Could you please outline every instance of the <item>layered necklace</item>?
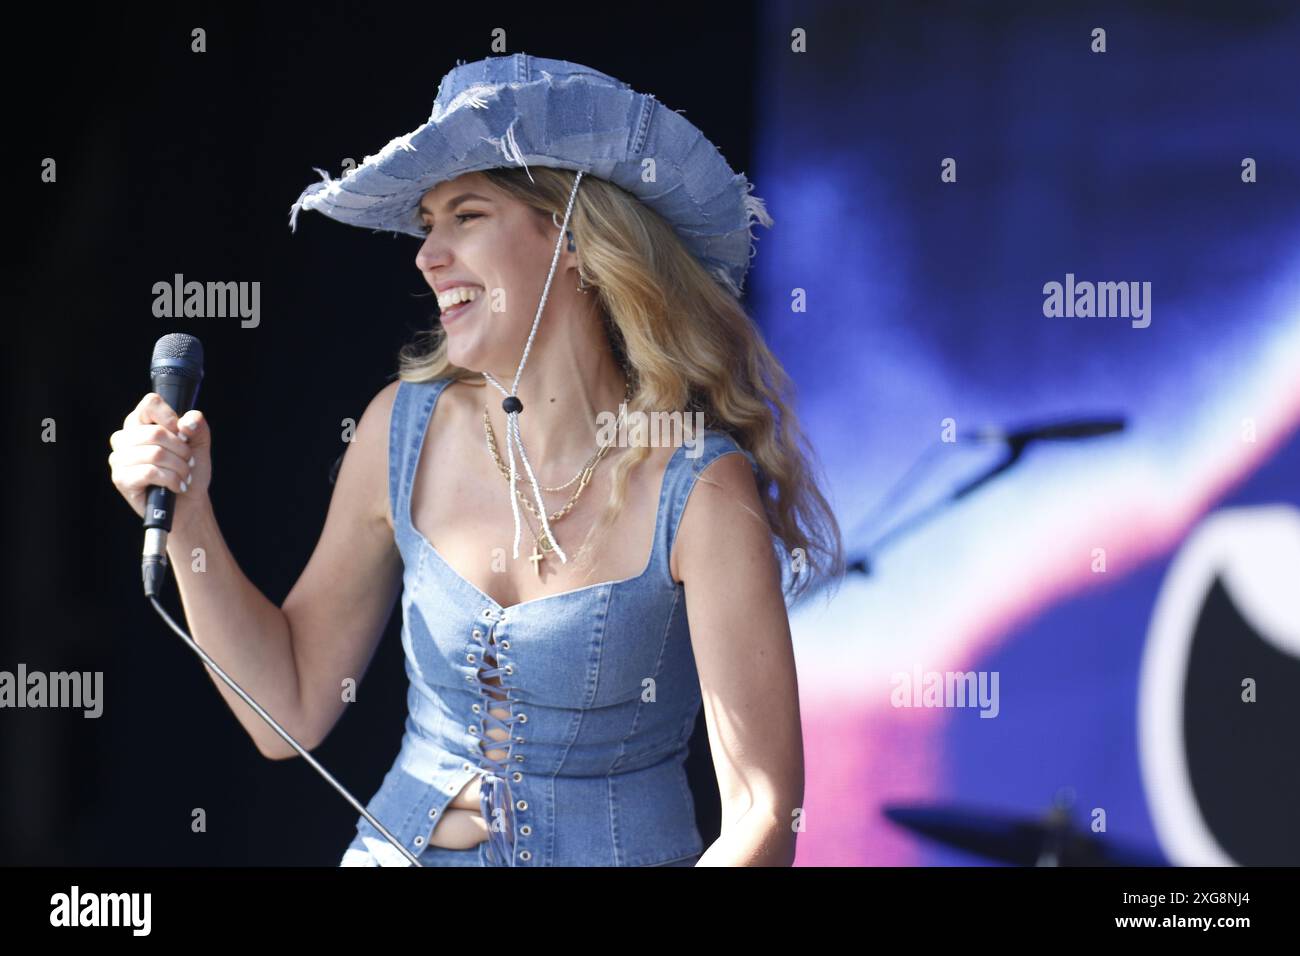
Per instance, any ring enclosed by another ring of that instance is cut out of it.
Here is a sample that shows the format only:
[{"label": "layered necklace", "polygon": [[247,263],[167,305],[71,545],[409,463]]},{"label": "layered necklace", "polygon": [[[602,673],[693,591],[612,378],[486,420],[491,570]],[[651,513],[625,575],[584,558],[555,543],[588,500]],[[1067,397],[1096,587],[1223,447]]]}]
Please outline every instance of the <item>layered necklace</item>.
[{"label": "layered necklace", "polygon": [[[612,446],[613,442],[599,447],[577,473],[562,485],[544,488],[548,492],[559,492],[578,481],[578,486],[565,505],[553,514],[547,514],[544,524],[557,522],[568,514],[590,482],[596,468]],[[545,531],[539,536],[530,522],[526,522],[535,541],[533,553],[528,558],[533,564],[536,575],[540,578],[542,561],[556,549],[550,532]],[[489,409],[485,405],[483,417],[487,447],[505,481],[510,484],[510,472],[501,458],[489,416]],[[537,508],[517,486],[513,490],[517,498],[534,517],[541,518]],[[620,410],[616,434],[622,427],[627,404],[631,399],[631,383],[629,378],[625,386],[624,402]],[[516,475],[515,482],[522,480],[523,476]]]}]

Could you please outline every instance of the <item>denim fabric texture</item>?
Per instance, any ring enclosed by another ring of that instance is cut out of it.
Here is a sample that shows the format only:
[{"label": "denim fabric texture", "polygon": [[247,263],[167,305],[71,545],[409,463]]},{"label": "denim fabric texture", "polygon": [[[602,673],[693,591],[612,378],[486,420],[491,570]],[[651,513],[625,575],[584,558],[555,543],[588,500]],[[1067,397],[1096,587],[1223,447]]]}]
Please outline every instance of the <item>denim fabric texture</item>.
[{"label": "denim fabric texture", "polygon": [[[389,490],[397,545],[404,563],[401,638],[408,681],[408,715],[396,760],[366,808],[426,866],[691,866],[704,850],[683,765],[702,700],[686,615],[683,586],[671,578],[669,555],[685,506],[699,474],[721,455],[742,452],[758,473],[755,458],[724,431],[705,430],[694,445],[677,447],[663,475],[648,566],[636,577],[596,584],[503,607],[451,568],[411,521],[410,494],[434,406],[450,378],[426,383],[400,382],[394,401],[389,434]],[[431,833],[455,795],[476,775],[482,776],[480,808],[491,838],[466,851],[428,845]],[[340,865],[411,865],[363,816]],[[486,731],[493,726],[509,731],[510,739],[494,743]],[[507,755],[500,763],[489,759],[480,741]],[[505,720],[489,715],[489,706],[511,713]],[[645,700],[648,679],[653,679],[654,700]],[[509,699],[491,698],[488,687]],[[483,679],[497,676],[499,689]]]},{"label": "denim fabric texture", "polygon": [[322,181],[308,186],[291,207],[289,225],[295,232],[299,210],[314,210],[346,224],[424,238],[418,208],[421,196],[435,185],[467,173],[498,167],[543,166],[582,171],[620,186],[660,214],[709,273],[736,298],[740,298],[751,259],[756,253],[752,225],[773,226],[762,199],[750,194],[754,184],[733,171],[718,149],[685,116],[607,74],[579,64],[521,53],[458,64],[441,80],[428,122],[396,138],[337,180],[318,167]]}]

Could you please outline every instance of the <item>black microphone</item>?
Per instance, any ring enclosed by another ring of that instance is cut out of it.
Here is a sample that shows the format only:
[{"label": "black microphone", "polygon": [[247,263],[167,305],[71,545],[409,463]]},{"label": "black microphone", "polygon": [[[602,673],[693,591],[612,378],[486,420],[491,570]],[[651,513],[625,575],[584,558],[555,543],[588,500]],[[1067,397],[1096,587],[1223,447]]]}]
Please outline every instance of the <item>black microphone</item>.
[{"label": "black microphone", "polygon": [[[171,333],[157,340],[152,356],[150,371],[152,390],[161,396],[180,417],[194,407],[203,374],[203,347],[196,337],[183,333]],[[144,592],[147,597],[160,597],[167,566],[166,545],[174,514],[175,494],[165,486],[149,486],[146,497],[143,526],[145,530],[142,569]]]}]

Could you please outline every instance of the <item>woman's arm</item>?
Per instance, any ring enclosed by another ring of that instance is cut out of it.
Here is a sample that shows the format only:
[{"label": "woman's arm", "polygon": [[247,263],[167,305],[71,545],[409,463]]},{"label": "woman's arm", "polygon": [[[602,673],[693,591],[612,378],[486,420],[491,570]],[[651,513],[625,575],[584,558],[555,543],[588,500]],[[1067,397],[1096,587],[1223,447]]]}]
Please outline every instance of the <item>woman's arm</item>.
[{"label": "woman's arm", "polygon": [[[359,683],[390,616],[401,582],[401,563],[388,522],[387,439],[392,402],[396,382],[382,390],[369,404],[344,455],[320,539],[303,572],[279,608],[244,575],[224,539],[207,500],[168,536],[168,551],[193,639],[304,748],[312,750],[327,736],[343,711],[342,681],[349,676]],[[293,758],[298,753],[214,674],[209,675],[262,754],[273,759]],[[191,569],[193,548],[206,550],[202,572]]]},{"label": "woman's arm", "polygon": [[[299,579],[284,600],[282,608],[294,637],[293,646],[300,690],[299,710],[312,749],[325,740],[345,710],[344,681],[350,681],[348,699],[355,699],[355,691],[367,669],[385,629],[402,586],[402,558],[396,546],[390,512],[388,446],[392,408],[399,382],[394,381],[379,391],[364,412],[343,457],[321,536]],[[297,756],[285,744],[284,757]]]},{"label": "woman's arm", "polygon": [[802,737],[795,663],[779,568],[751,466],[743,454],[731,453],[720,456],[697,480],[684,511],[674,545],[675,577],[684,583],[689,625],[722,805],[722,827],[719,839],[706,849],[697,866],[788,866],[794,862],[796,835],[792,824],[803,801],[804,779]]}]

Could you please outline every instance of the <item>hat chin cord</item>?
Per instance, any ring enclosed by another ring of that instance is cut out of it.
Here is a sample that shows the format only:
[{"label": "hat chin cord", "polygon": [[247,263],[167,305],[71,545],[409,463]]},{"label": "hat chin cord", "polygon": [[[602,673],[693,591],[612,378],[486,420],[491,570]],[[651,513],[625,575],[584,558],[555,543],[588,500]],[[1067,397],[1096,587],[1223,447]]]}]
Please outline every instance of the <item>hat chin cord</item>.
[{"label": "hat chin cord", "polygon": [[518,560],[521,535],[521,519],[518,499],[515,489],[518,474],[513,447],[518,444],[519,454],[533,491],[544,534],[564,564],[568,558],[551,532],[546,509],[532,466],[527,457],[519,428],[519,414],[524,408],[516,392],[542,316],[553,278],[583,171],[578,170],[576,174],[541,299],[509,392],[488,372],[483,372],[484,377],[504,395],[502,406],[507,416],[506,447],[510,465],[508,491],[511,503],[515,528],[513,547],[513,558]]}]

